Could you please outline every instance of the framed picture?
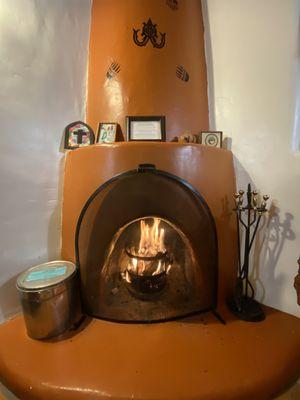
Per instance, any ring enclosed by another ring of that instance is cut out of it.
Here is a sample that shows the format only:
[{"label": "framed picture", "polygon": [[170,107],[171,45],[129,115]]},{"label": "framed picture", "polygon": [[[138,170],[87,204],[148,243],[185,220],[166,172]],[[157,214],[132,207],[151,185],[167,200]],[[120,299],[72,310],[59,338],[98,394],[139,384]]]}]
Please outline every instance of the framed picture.
[{"label": "framed picture", "polygon": [[117,125],[117,123],[106,122],[104,123],[99,123],[98,127],[97,138],[96,142],[99,143],[111,143],[116,141]]},{"label": "framed picture", "polygon": [[165,116],[126,116],[126,125],[127,141],[166,141]]},{"label": "framed picture", "polygon": [[201,133],[201,143],[208,146],[221,148],[222,144],[222,131],[204,131],[202,132]]},{"label": "framed picture", "polygon": [[69,124],[65,129],[65,134],[64,149],[74,149],[87,146],[94,144],[95,136],[93,130],[85,123],[81,121],[77,121]]}]

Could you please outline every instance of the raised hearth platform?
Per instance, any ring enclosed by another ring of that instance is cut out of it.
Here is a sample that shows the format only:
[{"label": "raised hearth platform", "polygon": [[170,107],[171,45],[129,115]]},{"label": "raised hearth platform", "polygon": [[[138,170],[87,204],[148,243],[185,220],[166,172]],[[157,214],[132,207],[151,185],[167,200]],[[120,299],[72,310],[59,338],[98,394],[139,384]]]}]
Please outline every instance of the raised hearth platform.
[{"label": "raised hearth platform", "polygon": [[80,399],[148,399],[251,400],[259,400],[272,399],[300,376],[300,319],[270,308],[266,308],[267,319],[260,323],[249,323],[237,320],[225,310],[221,312],[228,325],[223,325],[210,313],[171,322],[156,324],[122,324],[93,319],[82,329],[67,338],[51,342],[43,342],[35,341],[27,337],[23,319],[20,315],[0,326],[0,374],[2,382],[21,399],[75,400]]}]

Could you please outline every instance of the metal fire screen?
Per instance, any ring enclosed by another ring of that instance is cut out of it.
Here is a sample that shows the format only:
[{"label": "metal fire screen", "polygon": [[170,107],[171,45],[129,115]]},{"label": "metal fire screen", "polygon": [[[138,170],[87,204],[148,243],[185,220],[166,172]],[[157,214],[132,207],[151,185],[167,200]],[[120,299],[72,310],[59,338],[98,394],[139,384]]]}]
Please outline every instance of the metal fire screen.
[{"label": "metal fire screen", "polygon": [[136,170],[127,172],[113,178],[104,184],[89,198],[82,211],[77,225],[76,236],[76,250],[77,264],[80,270],[84,306],[87,313],[96,317],[118,321],[131,322],[150,322],[167,320],[215,308],[217,297],[218,256],[215,223],[207,204],[197,191],[189,184],[178,177],[157,169],[151,165],[142,165]]}]

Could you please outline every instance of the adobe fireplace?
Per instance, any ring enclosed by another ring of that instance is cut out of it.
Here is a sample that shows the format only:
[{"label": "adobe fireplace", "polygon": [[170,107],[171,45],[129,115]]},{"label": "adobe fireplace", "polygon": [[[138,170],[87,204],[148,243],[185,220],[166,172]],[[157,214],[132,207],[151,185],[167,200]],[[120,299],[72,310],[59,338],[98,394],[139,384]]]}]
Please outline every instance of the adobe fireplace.
[{"label": "adobe fireplace", "polygon": [[[80,262],[85,308],[94,316],[122,321],[145,321],[169,318],[215,306],[217,265],[215,224],[218,237],[218,309],[228,322],[226,328],[208,313],[174,322],[148,325],[112,323],[96,317],[69,337],[53,342],[40,342],[27,339],[23,318],[19,316],[0,326],[0,374],[4,384],[21,399],[88,399],[100,400],[123,399],[195,399],[212,400],[269,399],[280,393],[299,377],[300,337],[299,318],[266,307],[267,318],[259,324],[250,325],[229,314],[225,301],[233,292],[236,279],[237,253],[237,236],[233,194],[236,190],[232,153],[226,150],[193,144],[140,142],[120,142],[112,144],[95,145],[66,153],[62,215],[62,259],[75,262],[74,240],[77,222],[81,213],[77,234],[77,257]],[[155,272],[161,259],[160,270],[166,274],[159,287],[141,286],[146,269]],[[156,165],[159,170],[168,171],[171,175],[142,167],[137,172],[137,166],[146,160]],[[184,285],[190,299],[185,299],[182,293],[181,303],[171,295]],[[138,285],[126,281],[126,271],[139,275]],[[184,280],[174,279],[180,266],[185,271]],[[113,260],[124,260],[125,276],[117,266]],[[148,257],[161,252],[156,260],[141,260],[145,253]],[[139,261],[149,261],[147,266],[133,265]],[[57,373],[57,362],[64,374]],[[192,187],[203,195],[201,200]],[[41,359],[45,360],[41,369]]]},{"label": "adobe fireplace", "polygon": [[216,229],[214,219],[203,197],[187,182],[175,175],[156,169],[154,165],[142,164],[136,169],[117,175],[100,186],[87,201],[79,217],[76,232],[76,260],[81,276],[83,302],[86,312],[92,316],[116,321],[133,322],[150,322],[167,320],[188,315],[193,313],[215,309],[217,301],[218,267],[218,253]]}]

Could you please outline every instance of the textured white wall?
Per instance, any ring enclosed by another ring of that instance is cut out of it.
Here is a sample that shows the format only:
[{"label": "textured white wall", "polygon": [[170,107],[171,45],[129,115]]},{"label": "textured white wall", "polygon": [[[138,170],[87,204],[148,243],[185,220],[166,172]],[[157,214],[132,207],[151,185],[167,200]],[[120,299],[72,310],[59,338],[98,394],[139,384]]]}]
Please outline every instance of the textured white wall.
[{"label": "textured white wall", "polygon": [[0,178],[0,320],[8,317],[18,309],[18,300],[14,286],[16,276],[27,267],[58,257],[60,245],[60,193],[62,166],[62,155],[59,151],[64,127],[70,122],[84,117],[88,43],[89,35],[91,0],[0,0],[0,98],[1,112]]},{"label": "textured white wall", "polygon": [[232,137],[232,149],[236,159],[236,168],[240,187],[245,187],[248,182],[253,182],[256,187],[269,194],[273,200],[273,205],[255,247],[253,278],[256,284],[257,298],[267,304],[296,315],[300,316],[300,307],[296,305],[296,296],[293,287],[293,279],[297,271],[297,259],[300,253],[300,125],[298,116],[300,95],[299,78],[299,59],[300,53],[299,20],[300,0],[207,0],[203,1],[209,84],[211,129],[223,130],[227,135]]}]

